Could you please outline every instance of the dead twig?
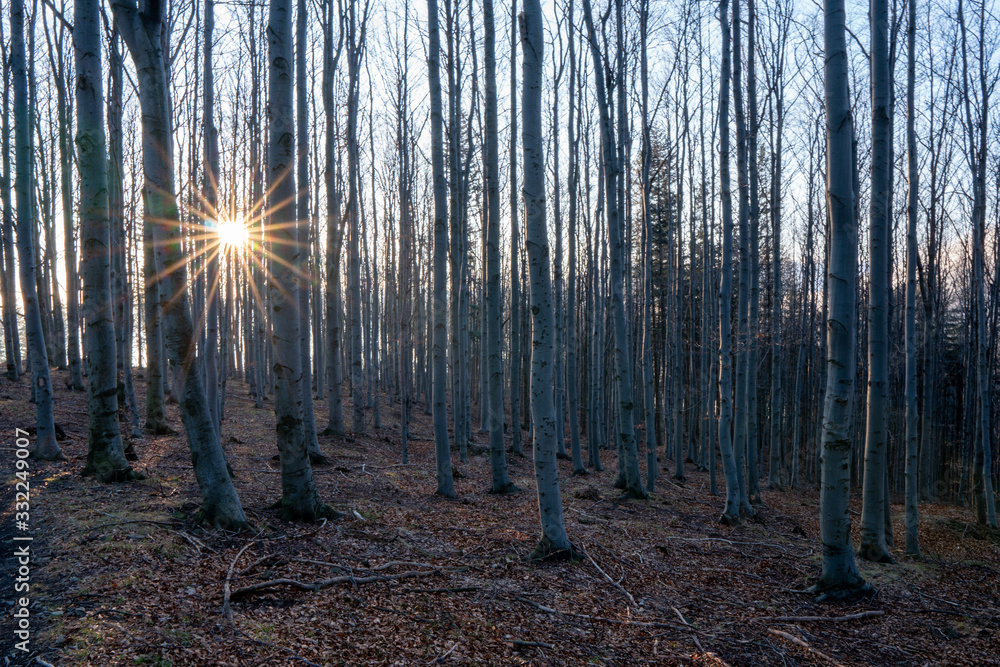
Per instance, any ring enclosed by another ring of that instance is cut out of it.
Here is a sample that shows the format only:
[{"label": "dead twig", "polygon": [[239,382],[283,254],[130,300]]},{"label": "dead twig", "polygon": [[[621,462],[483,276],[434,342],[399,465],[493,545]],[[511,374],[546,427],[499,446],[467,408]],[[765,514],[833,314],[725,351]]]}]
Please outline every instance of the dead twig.
[{"label": "dead twig", "polygon": [[844,622],[879,617],[885,615],[884,610],[871,610],[838,617],[816,616],[782,616],[760,617],[751,620],[760,622],[782,622],[791,623],[814,622]]},{"label": "dead twig", "polygon": [[224,616],[231,625],[235,628],[230,606],[231,594],[231,580],[236,563],[242,555],[254,542],[249,542],[241,548],[231,563],[228,569],[226,579],[224,585],[224,600],[222,610]]},{"label": "dead twig", "polygon": [[803,640],[788,633],[773,628],[769,628],[770,633],[793,643],[805,649],[810,653],[835,665],[839,666],[842,664],[833,658],[815,649]]},{"label": "dead twig", "polygon": [[[444,573],[445,567],[427,571],[408,571],[393,575],[373,575],[365,577],[344,576],[336,577],[316,582],[302,582],[292,579],[285,578],[262,582],[241,588],[233,592],[231,598],[235,601],[250,595],[255,595],[267,590],[283,586],[287,586],[299,590],[314,592],[339,584],[348,583],[355,586],[370,583],[388,581],[399,581],[408,579],[425,577]],[[448,568],[447,571],[458,571],[463,568]]]},{"label": "dead twig", "polygon": [[554,648],[554,645],[549,643],[543,642],[528,641],[516,640],[507,640],[506,643],[509,643],[516,647],[534,647],[547,648],[549,649]]},{"label": "dead twig", "polygon": [[453,652],[460,642],[456,641],[449,650],[428,664],[443,664],[445,658]]},{"label": "dead twig", "polygon": [[598,621],[608,623],[640,627],[657,628],[688,631],[695,632],[703,636],[712,638],[716,638],[716,636],[696,629],[692,627],[687,628],[670,623],[648,621],[637,621],[616,619],[567,611],[562,611],[542,605],[519,595],[514,598],[528,604],[543,612],[551,614],[578,618],[589,621]]},{"label": "dead twig", "polygon": [[[694,629],[691,625],[683,616],[679,610],[675,607],[671,607],[671,608],[682,622],[689,628]],[[692,634],[692,638],[695,644],[699,650],[703,653],[705,652],[703,647],[700,642],[696,634]]]},{"label": "dead twig", "polygon": [[638,605],[632,595],[619,583],[614,581],[597,563],[589,554],[586,554],[587,558],[603,577],[625,596],[629,601],[630,605],[634,608],[638,608]]}]

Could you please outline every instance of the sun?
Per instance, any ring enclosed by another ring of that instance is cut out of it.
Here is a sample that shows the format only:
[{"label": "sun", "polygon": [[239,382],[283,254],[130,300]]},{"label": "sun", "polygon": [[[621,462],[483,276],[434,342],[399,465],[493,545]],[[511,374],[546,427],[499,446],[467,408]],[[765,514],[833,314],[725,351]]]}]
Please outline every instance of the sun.
[{"label": "sun", "polygon": [[216,224],[216,235],[220,244],[230,249],[235,249],[243,247],[249,244],[250,238],[250,231],[247,226],[245,220],[241,218],[224,218],[218,220]]}]

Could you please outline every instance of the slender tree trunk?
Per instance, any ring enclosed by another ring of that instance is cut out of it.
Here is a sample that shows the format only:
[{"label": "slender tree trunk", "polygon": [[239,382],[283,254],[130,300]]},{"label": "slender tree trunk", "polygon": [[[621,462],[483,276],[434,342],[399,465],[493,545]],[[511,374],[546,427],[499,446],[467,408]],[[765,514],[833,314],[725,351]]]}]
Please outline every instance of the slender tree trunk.
[{"label": "slender tree trunk", "polygon": [[654,420],[652,314],[652,230],[650,216],[651,166],[652,159],[651,136],[648,113],[648,65],[647,48],[649,9],[649,0],[643,0],[640,7],[640,69],[641,91],[641,129],[642,133],[641,164],[643,261],[642,350],[642,364],[645,441],[647,460],[647,486],[650,491],[654,490],[657,468],[657,446]]},{"label": "slender tree trunk", "polygon": [[309,119],[306,59],[307,45],[307,22],[308,14],[305,0],[298,0],[297,7],[296,42],[296,81],[297,125],[296,129],[297,151],[297,175],[298,193],[296,205],[297,210],[298,270],[302,276],[297,298],[300,321],[300,354],[302,361],[302,402],[304,438],[311,463],[326,463],[327,459],[320,450],[318,441],[313,400],[310,336],[311,323],[310,312],[310,296],[313,280],[309,257],[311,228],[309,190]]},{"label": "slender tree trunk", "polygon": [[97,0],[77,0],[74,4],[74,23],[73,40],[75,45],[77,122],[76,144],[80,170],[79,184],[85,319],[88,378],[88,455],[83,474],[93,474],[101,482],[128,481],[144,477],[131,469],[125,457],[118,416],[115,333],[113,323],[111,280],[111,242],[107,185],[107,156],[105,139],[100,20],[100,8]]},{"label": "slender tree trunk", "polygon": [[731,329],[733,228],[730,168],[729,92],[730,78],[730,24],[728,16],[728,0],[720,0],[719,13],[722,35],[722,59],[720,81],[719,113],[720,157],[720,186],[723,230],[720,286],[718,291],[720,332],[719,363],[720,372],[719,386],[720,402],[718,436],[726,484],[726,502],[721,522],[725,524],[736,524],[740,522],[741,506],[737,465],[732,442],[733,413],[732,398],[732,333]]},{"label": "slender tree trunk", "polygon": [[625,494],[635,498],[646,498],[647,494],[643,486],[639,469],[634,424],[634,413],[632,371],[626,326],[624,294],[623,240],[617,189],[617,181],[619,170],[609,114],[603,61],[598,47],[590,0],[584,0],[584,10],[597,87],[603,149],[605,190],[608,222],[608,232],[612,248],[610,263],[612,316],[615,329],[615,369],[617,396],[616,422],[623,449],[625,477]]},{"label": "slender tree trunk", "polygon": [[366,15],[358,25],[356,3],[349,3],[345,28],[347,32],[348,79],[347,130],[348,185],[347,237],[348,287],[349,297],[348,306],[352,403],[352,430],[357,433],[365,432],[365,407],[363,395],[363,364],[361,304],[360,209],[360,178],[359,149],[357,135],[360,69],[365,47]]},{"label": "slender tree trunk", "polygon": [[447,224],[448,216],[447,185],[444,164],[443,116],[442,109],[440,71],[440,37],[437,0],[428,0],[428,58],[433,191],[434,195],[433,254],[433,350],[432,404],[437,470],[437,493],[448,498],[455,497],[450,451],[446,406],[447,368]]},{"label": "slender tree trunk", "polygon": [[[3,163],[2,178],[0,185],[0,202],[3,208],[2,226],[3,276],[3,321],[5,342],[6,374],[9,380],[17,380],[22,373],[19,333],[16,306],[16,273],[14,243],[14,221],[11,191],[11,169],[10,130],[11,108],[10,104],[11,74],[11,63],[4,48],[0,47],[3,51],[3,102],[1,150]],[[0,20],[0,44],[6,44],[3,34],[3,22]]]},{"label": "slender tree trunk", "polygon": [[578,154],[579,134],[576,116],[577,72],[576,49],[576,24],[574,20],[575,0],[568,0],[569,42],[569,61],[570,69],[568,91],[569,104],[567,130],[569,150],[569,173],[567,186],[569,199],[568,278],[567,301],[567,369],[566,378],[572,462],[574,474],[586,474],[586,469],[583,462],[580,439],[578,381],[579,373],[577,323],[577,232],[579,161]]},{"label": "slender tree trunk", "polygon": [[22,303],[32,379],[33,392],[36,404],[36,440],[32,455],[43,460],[65,459],[56,441],[53,414],[53,393],[49,373],[49,366],[36,281],[39,268],[36,261],[36,246],[34,236],[34,219],[30,196],[32,139],[27,91],[27,78],[24,37],[24,0],[12,0],[10,8],[10,57],[13,76],[13,113],[15,129],[15,185],[17,221],[17,240]]},{"label": "slender tree trunk", "polygon": [[908,0],[907,54],[907,112],[906,129],[908,192],[907,207],[907,262],[905,344],[906,439],[905,478],[905,549],[907,554],[920,557],[918,530],[919,525],[918,504],[918,437],[916,319],[916,266],[918,261],[917,230],[919,179],[915,125],[916,0]]},{"label": "slender tree trunk", "polygon": [[553,311],[546,212],[542,125],[543,22],[539,0],[525,0],[519,22],[522,51],[522,155],[524,174],[523,191],[530,283],[530,308],[532,315],[531,410],[535,436],[533,441],[535,474],[537,486],[542,535],[530,559],[571,558],[573,548],[566,533],[556,460],[555,425],[556,410],[553,401]]},{"label": "slender tree trunk", "polygon": [[741,514],[751,517],[754,513],[748,497],[748,433],[751,416],[748,386],[750,334],[749,330],[750,290],[750,213],[748,173],[748,137],[743,98],[742,63],[742,22],[740,12],[740,0],[732,0],[732,78],[734,112],[736,123],[738,204],[739,244],[736,356],[734,445]]},{"label": "slender tree trunk", "polygon": [[500,283],[501,264],[500,251],[500,203],[498,117],[497,106],[494,7],[493,0],[484,0],[483,5],[485,68],[486,188],[487,205],[486,258],[487,269],[486,302],[488,373],[488,395],[480,398],[489,403],[489,425],[492,480],[491,493],[507,493],[516,489],[509,477],[505,455],[503,431],[504,419],[502,345],[502,317]]},{"label": "slender tree trunk", "polygon": [[858,572],[851,540],[851,521],[849,508],[852,406],[856,356],[855,342],[856,334],[855,291],[857,276],[857,226],[854,181],[853,123],[848,87],[848,66],[845,32],[844,0],[825,0],[825,95],[827,114],[827,203],[830,226],[829,257],[827,272],[829,279],[829,318],[827,322],[828,350],[826,364],[828,369],[822,425],[822,479],[820,501],[820,528],[823,551],[822,575],[813,589],[825,597],[845,597],[870,588]]},{"label": "slender tree trunk", "polygon": [[249,526],[229,474],[221,446],[208,411],[205,391],[198,373],[193,372],[194,351],[192,345],[194,329],[187,294],[187,271],[180,247],[180,224],[173,180],[172,130],[162,37],[163,21],[162,7],[144,2],[141,9],[131,0],[115,0],[112,4],[115,17],[137,69],[142,116],[145,223],[153,232],[157,268],[153,266],[153,275],[159,276],[159,305],[162,313],[164,343],[169,355],[180,367],[184,390],[179,398],[181,414],[189,444],[195,473],[203,500],[200,519],[211,525],[239,529]]},{"label": "slender tree trunk", "polygon": [[[125,224],[122,107],[124,70],[119,33],[116,27],[111,34],[109,55],[110,87],[108,105],[108,150],[109,156],[108,199],[112,249],[112,287],[117,363],[121,376],[118,387],[119,405],[125,404],[131,423],[131,435],[133,439],[142,437],[139,409],[135,393],[132,365],[132,336],[130,332],[132,317],[132,291],[128,271],[128,237]],[[129,458],[136,456],[133,444],[127,444],[125,454]]]},{"label": "slender tree trunk", "polygon": [[298,290],[303,289],[300,276],[294,268],[300,265],[299,255],[305,251],[298,246],[294,204],[296,190],[293,175],[295,150],[292,105],[293,90],[291,8],[291,0],[271,0],[267,34],[268,38],[269,87],[268,92],[268,191],[273,202],[268,217],[270,252],[275,261],[270,266],[269,290],[274,348],[275,397],[274,401],[277,426],[277,439],[282,475],[281,511],[284,519],[310,521],[335,514],[330,508],[322,504],[315,487],[304,430],[302,412],[302,393],[311,390],[303,385],[300,334],[301,319],[298,315]]},{"label": "slender tree trunk", "polygon": [[[520,233],[518,215],[516,140],[518,115],[517,106],[516,49],[516,31],[511,28],[510,100],[510,131],[509,148],[511,239],[510,254],[511,258],[510,277],[511,282],[510,345],[511,350],[510,373],[510,408],[512,439],[512,450],[515,455],[523,456],[521,406],[521,320],[520,245]],[[511,17],[512,27],[517,15],[517,0],[512,0],[511,9]]]},{"label": "slender tree trunk", "polygon": [[[204,163],[203,199],[206,210],[204,214],[210,226],[217,226],[222,215],[218,205],[219,175],[219,159],[218,136],[214,118],[215,110],[214,69],[213,62],[214,0],[204,0],[204,72],[203,87]],[[207,252],[207,284],[206,345],[203,351],[208,405],[212,421],[217,433],[221,438],[218,355],[219,347],[219,321],[220,273],[219,266],[223,245],[220,239],[214,238]]]},{"label": "slender tree trunk", "polygon": [[871,12],[872,142],[870,234],[869,355],[868,399],[861,539],[858,555],[863,559],[878,562],[892,562],[886,543],[884,515],[889,493],[884,483],[887,463],[886,394],[889,377],[888,318],[890,235],[889,231],[890,149],[888,22],[888,0],[871,0]]}]

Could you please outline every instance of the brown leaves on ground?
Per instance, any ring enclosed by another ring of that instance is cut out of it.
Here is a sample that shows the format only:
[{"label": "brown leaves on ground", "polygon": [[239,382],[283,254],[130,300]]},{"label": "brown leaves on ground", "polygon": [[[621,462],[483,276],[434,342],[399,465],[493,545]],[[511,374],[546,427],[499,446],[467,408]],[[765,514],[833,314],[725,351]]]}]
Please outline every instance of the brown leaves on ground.
[{"label": "brown leaves on ground", "polygon": [[[311,526],[282,523],[271,507],[280,492],[271,403],[257,411],[242,382],[230,380],[222,438],[254,533],[235,535],[204,530],[192,522],[200,499],[182,434],[134,441],[145,481],[109,486],[79,476],[86,454],[86,394],[57,390],[57,420],[70,437],[61,443],[68,463],[32,463],[32,527],[37,559],[33,566],[33,650],[55,665],[583,665],[854,665],[997,665],[1000,636],[1000,548],[997,533],[974,526],[968,509],[922,504],[921,542],[926,556],[917,562],[894,549],[895,565],[859,564],[865,577],[880,591],[876,598],[848,604],[816,604],[805,590],[820,573],[816,492],[766,492],[760,520],[729,529],[716,523],[724,500],[708,493],[707,473],[694,471],[683,485],[663,474],[649,502],[623,500],[612,487],[616,453],[604,451],[606,472],[575,478],[568,461],[559,462],[568,532],[590,558],[541,565],[524,560],[539,538],[531,458],[510,457],[511,477],[524,492],[509,496],[489,496],[489,457],[475,455],[456,482],[457,502],[436,498],[431,423],[416,405],[409,465],[399,465],[398,406],[381,405],[385,428],[319,442],[332,463],[314,468],[321,497],[347,517]],[[34,422],[26,384],[0,380],[0,428],[8,435]],[[896,536],[902,542],[902,505],[893,505]],[[167,406],[170,425],[181,431],[176,406]],[[232,595],[229,621],[222,611],[227,587]],[[326,403],[318,400],[319,428],[325,426]]]}]

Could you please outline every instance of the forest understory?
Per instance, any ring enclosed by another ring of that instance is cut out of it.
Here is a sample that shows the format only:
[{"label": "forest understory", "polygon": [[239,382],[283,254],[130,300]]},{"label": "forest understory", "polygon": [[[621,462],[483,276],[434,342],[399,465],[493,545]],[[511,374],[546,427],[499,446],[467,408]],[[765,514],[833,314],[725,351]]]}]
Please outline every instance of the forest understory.
[{"label": "forest understory", "polygon": [[[661,473],[650,501],[626,500],[614,489],[615,451],[602,451],[605,472],[573,477],[570,461],[559,462],[567,531],[582,555],[574,561],[539,563],[525,560],[538,541],[537,499],[529,439],[525,458],[509,456],[511,475],[521,493],[490,496],[487,434],[478,434],[470,463],[456,463],[456,501],[435,497],[433,425],[419,403],[413,411],[410,465],[399,464],[398,405],[382,409],[383,428],[341,438],[319,436],[329,464],[315,466],[318,491],[344,517],[315,524],[283,523],[273,506],[281,491],[271,404],[256,410],[243,382],[230,379],[222,439],[253,533],[206,531],[194,521],[200,498],[175,404],[167,406],[172,435],[134,440],[144,481],[109,486],[80,476],[87,453],[86,393],[68,391],[64,372],[54,372],[56,422],[67,434],[60,444],[68,462],[31,461],[33,547],[31,664],[72,665],[611,665],[1000,665],[1000,532],[977,525],[971,509],[922,504],[919,561],[902,554],[903,505],[893,498],[894,564],[857,563],[878,594],[849,603],[817,603],[807,590],[820,573],[818,490],[766,491],[758,519],[733,528],[718,523],[724,498],[709,495],[708,473],[689,465],[685,482],[672,480],[672,462],[661,460]],[[28,383],[0,379],[0,426],[8,449],[15,429],[35,423]],[[12,529],[12,482],[6,479],[3,516],[4,542]],[[862,498],[852,497],[856,545]],[[143,405],[144,383],[138,368],[136,388]],[[326,414],[326,401],[316,401],[317,414]]]}]

